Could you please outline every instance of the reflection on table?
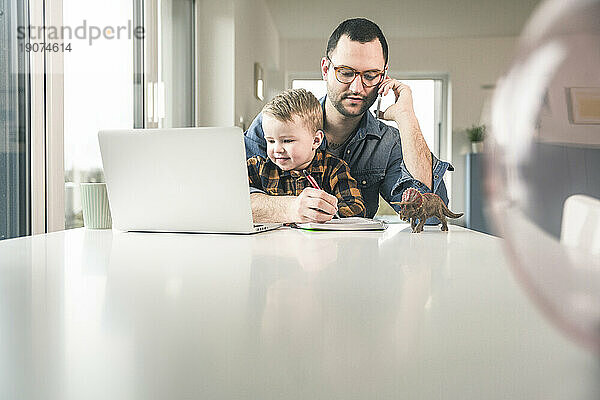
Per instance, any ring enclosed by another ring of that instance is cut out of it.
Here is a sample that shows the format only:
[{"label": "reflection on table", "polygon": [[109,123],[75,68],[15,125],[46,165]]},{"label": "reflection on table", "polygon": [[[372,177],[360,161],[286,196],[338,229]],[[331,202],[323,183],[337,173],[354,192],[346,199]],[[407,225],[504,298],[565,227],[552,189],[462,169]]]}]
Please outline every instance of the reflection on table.
[{"label": "reflection on table", "polygon": [[553,399],[596,398],[600,392],[598,360],[564,338],[543,319],[519,288],[505,263],[500,239],[453,226],[448,234],[429,227],[421,234],[412,234],[407,224],[396,224],[381,232],[310,232],[286,228],[253,236],[129,233],[81,229],[0,242],[1,337],[0,382],[0,398],[44,399],[259,398],[446,398],[477,399],[536,398]]}]

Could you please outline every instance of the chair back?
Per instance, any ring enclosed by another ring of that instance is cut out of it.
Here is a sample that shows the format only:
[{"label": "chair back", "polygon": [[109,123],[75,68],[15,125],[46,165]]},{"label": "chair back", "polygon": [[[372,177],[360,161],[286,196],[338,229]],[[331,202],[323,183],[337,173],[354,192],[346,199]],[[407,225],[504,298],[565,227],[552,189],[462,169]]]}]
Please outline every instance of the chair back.
[{"label": "chair back", "polygon": [[580,249],[594,255],[600,255],[600,200],[586,195],[577,194],[568,197],[564,204],[561,228],[561,234],[560,239],[562,244]]}]

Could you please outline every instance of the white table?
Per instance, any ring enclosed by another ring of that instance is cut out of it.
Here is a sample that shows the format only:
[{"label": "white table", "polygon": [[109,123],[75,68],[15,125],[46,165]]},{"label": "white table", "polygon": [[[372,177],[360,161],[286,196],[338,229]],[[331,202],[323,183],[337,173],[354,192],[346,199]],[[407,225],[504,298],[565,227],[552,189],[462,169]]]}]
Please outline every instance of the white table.
[{"label": "white table", "polygon": [[0,399],[78,400],[97,399],[364,399],[598,399],[600,395],[600,362],[591,354],[570,343],[539,314],[507,267],[499,239],[453,226],[448,234],[431,227],[421,234],[410,234],[407,225],[391,225],[386,232],[308,232],[286,229],[249,236],[124,233],[81,229],[0,242]]}]

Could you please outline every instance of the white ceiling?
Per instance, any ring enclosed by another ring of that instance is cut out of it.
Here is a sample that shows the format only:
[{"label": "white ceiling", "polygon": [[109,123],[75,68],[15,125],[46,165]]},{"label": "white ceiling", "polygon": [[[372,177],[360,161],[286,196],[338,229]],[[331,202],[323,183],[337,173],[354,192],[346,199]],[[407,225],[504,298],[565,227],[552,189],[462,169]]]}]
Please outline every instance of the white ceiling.
[{"label": "white ceiling", "polygon": [[265,0],[282,38],[289,39],[326,39],[342,20],[353,17],[366,17],[377,23],[388,38],[423,37],[465,37],[488,36],[514,36],[519,34],[528,18],[540,0],[352,0]]}]

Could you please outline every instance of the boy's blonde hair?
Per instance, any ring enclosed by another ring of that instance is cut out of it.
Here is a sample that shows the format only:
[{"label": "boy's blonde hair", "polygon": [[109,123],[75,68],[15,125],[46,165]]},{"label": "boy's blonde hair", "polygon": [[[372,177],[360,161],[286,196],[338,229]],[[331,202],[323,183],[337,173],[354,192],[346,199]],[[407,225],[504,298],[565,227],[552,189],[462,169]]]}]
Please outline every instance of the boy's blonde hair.
[{"label": "boy's blonde hair", "polygon": [[323,129],[323,113],[321,105],[317,98],[310,92],[304,89],[289,89],[279,94],[266,104],[262,111],[263,114],[267,114],[282,122],[293,122],[294,116],[298,116],[305,126],[313,133]]}]

